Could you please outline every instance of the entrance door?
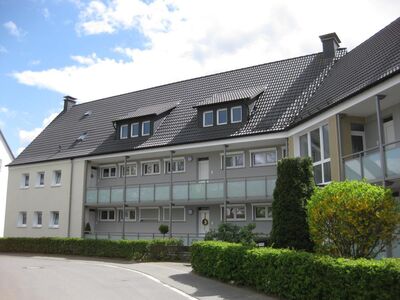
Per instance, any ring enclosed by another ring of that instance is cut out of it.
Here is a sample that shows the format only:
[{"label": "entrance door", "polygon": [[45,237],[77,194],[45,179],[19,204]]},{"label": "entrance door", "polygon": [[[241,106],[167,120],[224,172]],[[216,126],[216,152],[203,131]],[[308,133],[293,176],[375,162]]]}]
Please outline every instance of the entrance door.
[{"label": "entrance door", "polygon": [[395,134],[394,127],[394,123],[392,118],[388,119],[390,120],[384,122],[384,136],[385,144],[387,143],[394,142],[395,140]]},{"label": "entrance door", "polygon": [[199,159],[198,162],[198,180],[208,180],[209,178],[209,162],[208,158],[204,159]]},{"label": "entrance door", "polygon": [[209,219],[210,214],[209,210],[199,210],[199,214],[198,212],[199,218],[199,234],[204,234],[208,232],[209,231],[210,221],[210,217]]}]

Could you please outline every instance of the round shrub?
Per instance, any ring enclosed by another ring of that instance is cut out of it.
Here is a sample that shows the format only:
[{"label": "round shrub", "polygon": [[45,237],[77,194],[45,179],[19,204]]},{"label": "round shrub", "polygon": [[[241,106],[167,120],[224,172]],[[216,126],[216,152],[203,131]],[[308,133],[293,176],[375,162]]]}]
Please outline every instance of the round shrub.
[{"label": "round shrub", "polygon": [[347,181],[332,183],[323,188],[316,189],[313,195],[307,205],[310,233],[318,252],[338,256],[360,258],[358,257],[372,258],[377,256],[384,248],[388,244],[395,238],[395,230],[400,221],[400,214],[390,190],[382,187],[373,185],[363,181]]}]

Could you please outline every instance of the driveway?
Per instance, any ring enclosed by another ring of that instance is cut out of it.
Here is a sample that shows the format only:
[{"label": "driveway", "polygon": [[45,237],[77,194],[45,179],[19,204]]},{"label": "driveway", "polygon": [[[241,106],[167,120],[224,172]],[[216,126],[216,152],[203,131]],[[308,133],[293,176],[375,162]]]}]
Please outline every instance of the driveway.
[{"label": "driveway", "polygon": [[188,264],[180,263],[135,263],[113,260],[95,260],[86,258],[28,255],[0,254],[0,298],[10,300],[16,299],[21,300],[28,299],[32,300],[55,299],[59,300],[68,299],[94,299],[98,300],[107,299],[165,299],[238,299],[271,300],[275,299],[244,288],[240,288],[199,276],[191,272],[191,268]]}]

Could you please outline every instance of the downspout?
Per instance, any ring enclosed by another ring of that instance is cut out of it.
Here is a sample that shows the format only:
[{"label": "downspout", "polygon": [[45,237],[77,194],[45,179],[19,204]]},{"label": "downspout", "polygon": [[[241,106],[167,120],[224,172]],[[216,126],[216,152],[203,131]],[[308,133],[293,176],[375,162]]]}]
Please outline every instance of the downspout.
[{"label": "downspout", "polygon": [[[83,192],[82,207],[81,226],[81,237],[84,237],[85,223],[85,211],[86,207],[85,207],[87,191],[87,182],[88,172],[87,174],[88,164],[91,162],[89,161],[85,161],[84,164],[84,179]],[[90,216],[90,212],[89,210],[89,214]]]},{"label": "downspout", "polygon": [[129,157],[130,156],[125,156],[124,161],[124,180],[123,199],[123,210],[122,215],[123,213],[122,220],[122,238],[124,241],[125,237],[125,223],[126,205],[126,201],[127,177],[127,160]]},{"label": "downspout", "polygon": [[226,161],[227,161],[226,157],[227,153],[226,150],[228,146],[229,145],[224,145],[224,158],[223,162],[224,176],[224,210],[223,219],[223,223],[226,223],[227,221],[227,184],[227,174]]},{"label": "downspout", "polygon": [[169,238],[172,238],[172,216],[173,198],[173,157],[174,151],[170,151],[170,196],[169,215]]},{"label": "downspout", "polygon": [[289,138],[286,138],[285,141],[286,152],[286,156],[281,158],[289,157]]},{"label": "downspout", "polygon": [[344,179],[344,162],[342,156],[342,145],[341,126],[341,114],[337,114],[336,117],[337,134],[338,140],[339,167],[339,177],[340,181],[343,181]]},{"label": "downspout", "polygon": [[72,189],[73,183],[72,185],[73,175],[73,169],[74,165],[73,162],[73,158],[71,158],[70,161],[70,166],[71,164],[70,171],[70,180],[69,197],[69,203],[68,218],[68,222],[67,237],[70,237],[71,223],[71,216],[72,198]]}]

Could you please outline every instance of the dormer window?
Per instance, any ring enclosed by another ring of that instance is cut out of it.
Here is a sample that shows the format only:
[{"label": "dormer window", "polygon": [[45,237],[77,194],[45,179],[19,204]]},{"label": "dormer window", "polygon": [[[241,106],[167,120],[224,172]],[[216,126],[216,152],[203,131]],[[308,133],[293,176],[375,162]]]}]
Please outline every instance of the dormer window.
[{"label": "dormer window", "polygon": [[128,125],[124,124],[126,125],[121,125],[120,130],[120,139],[127,139],[128,137]]},{"label": "dormer window", "polygon": [[238,123],[242,122],[242,106],[236,106],[231,108],[231,123]]},{"label": "dormer window", "polygon": [[218,109],[217,112],[217,125],[224,125],[228,123],[228,113],[226,108],[222,108],[224,109]]},{"label": "dormer window", "polygon": [[143,121],[142,124],[142,136],[146,136],[150,135],[150,121]]},{"label": "dormer window", "polygon": [[136,123],[132,123],[131,126],[131,137],[138,137],[139,135],[139,124],[138,122]]},{"label": "dormer window", "polygon": [[213,111],[205,111],[207,112],[203,112],[203,127],[208,127],[213,126]]}]

